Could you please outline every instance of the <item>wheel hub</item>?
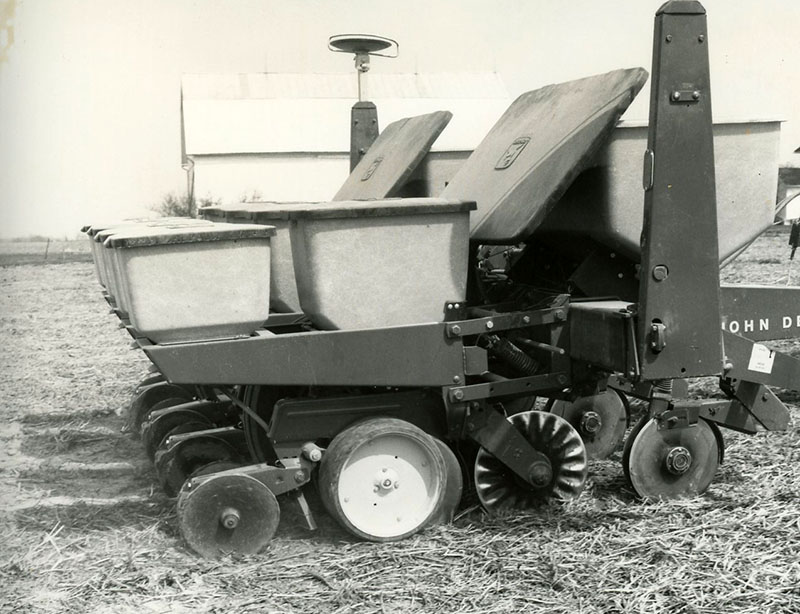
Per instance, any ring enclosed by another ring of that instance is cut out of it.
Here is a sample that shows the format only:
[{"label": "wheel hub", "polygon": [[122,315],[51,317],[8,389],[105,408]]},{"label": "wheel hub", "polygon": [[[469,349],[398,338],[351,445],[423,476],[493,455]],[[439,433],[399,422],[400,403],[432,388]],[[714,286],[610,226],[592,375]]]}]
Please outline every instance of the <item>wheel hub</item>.
[{"label": "wheel hub", "polygon": [[686,448],[682,446],[677,446],[670,449],[665,459],[667,470],[674,475],[682,475],[691,467],[692,461],[692,457],[690,451]]},{"label": "wheel hub", "polygon": [[393,469],[388,467],[383,467],[379,473],[374,477],[375,492],[385,492],[394,490],[399,488],[400,485],[398,473]]},{"label": "wheel hub", "polygon": [[239,511],[236,508],[228,507],[223,509],[220,515],[220,523],[227,529],[232,530],[237,527],[241,519]]},{"label": "wheel hub", "polygon": [[550,484],[552,480],[553,474],[550,463],[545,461],[535,461],[533,464],[529,473],[529,479],[531,483],[538,488],[544,487]]},{"label": "wheel hub", "polygon": [[593,435],[599,432],[602,428],[603,424],[601,416],[597,412],[589,410],[589,411],[584,412],[581,418],[579,431],[585,435]]}]

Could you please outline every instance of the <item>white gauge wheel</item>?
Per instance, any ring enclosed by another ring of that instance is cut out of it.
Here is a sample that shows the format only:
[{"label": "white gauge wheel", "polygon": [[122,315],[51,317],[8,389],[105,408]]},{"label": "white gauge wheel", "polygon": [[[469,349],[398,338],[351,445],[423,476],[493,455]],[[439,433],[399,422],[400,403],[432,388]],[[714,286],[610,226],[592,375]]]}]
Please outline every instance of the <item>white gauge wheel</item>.
[{"label": "white gauge wheel", "polygon": [[320,495],[327,510],[347,530],[364,539],[381,542],[399,540],[418,531],[439,515],[445,495],[447,469],[442,453],[434,439],[415,426],[402,420],[391,418],[373,418],[350,427],[334,437],[321,462],[319,480]]}]

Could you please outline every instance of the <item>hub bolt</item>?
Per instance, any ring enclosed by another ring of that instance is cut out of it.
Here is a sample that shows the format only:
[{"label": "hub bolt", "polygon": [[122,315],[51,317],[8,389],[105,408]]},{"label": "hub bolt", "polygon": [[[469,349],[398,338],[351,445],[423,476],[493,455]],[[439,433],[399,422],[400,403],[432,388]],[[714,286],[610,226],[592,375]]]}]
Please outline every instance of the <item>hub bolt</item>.
[{"label": "hub bolt", "polygon": [[667,470],[674,475],[681,475],[688,471],[692,463],[692,457],[689,450],[682,446],[677,446],[670,449],[665,460]]},{"label": "hub bolt", "polygon": [[585,434],[592,435],[600,431],[602,427],[602,418],[597,412],[589,410],[583,413],[580,422],[580,431]]},{"label": "hub bolt", "polygon": [[399,476],[395,470],[390,468],[384,467],[375,477],[373,481],[374,487],[374,492],[393,490],[399,488]]},{"label": "hub bolt", "polygon": [[237,509],[229,507],[222,510],[220,517],[220,521],[223,526],[227,529],[231,530],[236,528],[241,520],[240,515]]},{"label": "hub bolt", "polygon": [[552,481],[552,470],[549,463],[542,461],[537,461],[532,464],[529,474],[530,482],[537,487],[545,487]]}]

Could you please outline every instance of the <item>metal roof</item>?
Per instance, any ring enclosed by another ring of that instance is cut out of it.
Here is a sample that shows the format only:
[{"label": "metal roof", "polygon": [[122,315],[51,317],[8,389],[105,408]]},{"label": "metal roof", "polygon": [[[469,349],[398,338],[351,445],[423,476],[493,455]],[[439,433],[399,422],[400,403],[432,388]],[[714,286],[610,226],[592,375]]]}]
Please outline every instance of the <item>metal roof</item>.
[{"label": "metal roof", "polygon": [[[182,79],[182,116],[184,131],[184,150],[186,155],[224,155],[248,153],[339,152],[349,151],[350,108],[357,99],[357,83],[355,74],[293,74],[260,73],[231,75],[185,75]],[[511,103],[506,88],[497,73],[395,74],[369,73],[367,85],[369,97],[377,106],[380,126],[402,118],[440,110],[450,110],[455,116],[434,146],[434,150],[472,150]]]}]

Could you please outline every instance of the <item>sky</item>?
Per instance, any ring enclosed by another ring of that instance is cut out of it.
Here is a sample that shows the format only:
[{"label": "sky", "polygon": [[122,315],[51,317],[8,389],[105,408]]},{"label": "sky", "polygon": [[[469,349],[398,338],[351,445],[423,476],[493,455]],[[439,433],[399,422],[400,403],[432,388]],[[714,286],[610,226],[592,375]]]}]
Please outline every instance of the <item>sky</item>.
[{"label": "sky", "polygon": [[[185,191],[186,179],[180,164],[180,80],[182,74],[272,72],[353,73],[351,57],[327,51],[327,37],[342,33],[368,33],[392,37],[400,43],[400,58],[372,60],[372,72],[420,73],[498,71],[512,97],[536,87],[624,67],[651,65],[653,17],[661,2],[645,0],[401,0],[31,0],[0,0],[0,238],[34,235],[75,237],[80,226],[93,220],[139,215],[169,192]],[[800,142],[800,0],[707,0],[714,119],[783,119],[781,161],[787,161]],[[644,89],[625,117],[646,120],[649,93]]]}]

